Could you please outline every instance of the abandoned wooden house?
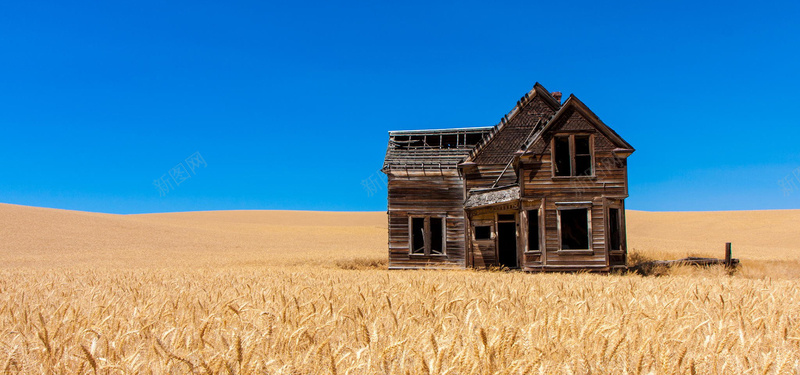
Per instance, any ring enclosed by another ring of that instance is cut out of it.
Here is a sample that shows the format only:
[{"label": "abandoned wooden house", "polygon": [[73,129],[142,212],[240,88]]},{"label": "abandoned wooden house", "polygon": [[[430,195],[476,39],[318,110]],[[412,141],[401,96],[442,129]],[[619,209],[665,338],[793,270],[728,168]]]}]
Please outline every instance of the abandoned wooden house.
[{"label": "abandoned wooden house", "polygon": [[550,93],[538,82],[496,126],[389,132],[389,143],[382,171],[388,176],[389,269],[490,267],[497,266],[533,271],[593,270],[608,271],[626,266],[625,200],[628,196],[627,177],[627,159],[634,151],[633,147],[599,119],[585,104],[571,94],[562,104],[560,92]]}]

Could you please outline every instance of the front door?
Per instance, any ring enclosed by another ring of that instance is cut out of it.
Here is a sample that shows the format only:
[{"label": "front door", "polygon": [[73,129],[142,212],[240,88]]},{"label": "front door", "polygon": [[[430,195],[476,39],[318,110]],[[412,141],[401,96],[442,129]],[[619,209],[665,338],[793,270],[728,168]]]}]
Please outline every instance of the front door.
[{"label": "front door", "polygon": [[498,233],[497,236],[498,237],[497,242],[498,258],[500,265],[510,268],[518,268],[517,259],[516,223],[512,221],[512,222],[497,222]]}]

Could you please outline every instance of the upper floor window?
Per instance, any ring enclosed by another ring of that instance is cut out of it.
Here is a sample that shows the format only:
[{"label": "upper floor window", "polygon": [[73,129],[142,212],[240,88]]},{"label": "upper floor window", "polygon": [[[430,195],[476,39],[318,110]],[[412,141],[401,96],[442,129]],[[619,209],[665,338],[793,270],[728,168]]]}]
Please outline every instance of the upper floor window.
[{"label": "upper floor window", "polygon": [[554,137],[553,146],[554,176],[593,176],[591,135],[583,134],[574,134],[570,135],[558,135]]}]

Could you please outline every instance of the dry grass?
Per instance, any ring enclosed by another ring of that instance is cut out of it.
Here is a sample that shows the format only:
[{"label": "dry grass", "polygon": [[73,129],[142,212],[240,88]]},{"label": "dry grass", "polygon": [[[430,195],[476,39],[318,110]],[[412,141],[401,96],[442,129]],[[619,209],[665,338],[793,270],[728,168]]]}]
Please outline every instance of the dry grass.
[{"label": "dry grass", "polygon": [[[754,259],[738,253],[746,267],[733,278],[719,268],[677,268],[666,277],[577,274],[532,275],[513,272],[437,271],[385,271],[386,223],[383,213],[214,213],[125,216],[93,214],[0,205],[0,261],[0,362],[3,373],[131,373],[418,374],[633,373],[800,373],[800,286],[796,279],[798,258],[782,248]],[[639,242],[641,257],[659,258],[673,249],[650,247],[662,242]],[[703,241],[676,231],[671,234],[696,247]],[[704,255],[697,249],[676,250],[675,256]],[[636,223],[628,223],[631,242],[637,241]],[[794,232],[786,234],[785,249],[791,249]],[[781,278],[772,277],[773,267],[786,269]],[[722,247],[716,234],[707,244]]]},{"label": "dry grass", "polygon": [[258,372],[292,374],[431,373],[435,374],[620,373],[795,373],[800,370],[800,290],[796,282],[740,279],[714,275],[651,278],[578,274],[542,275],[458,271],[432,272],[347,271],[327,269],[311,272],[302,266],[296,269],[247,271],[182,270],[176,273],[152,270],[57,272],[3,272],[0,317],[3,368],[7,371],[81,373],[254,373]]}]

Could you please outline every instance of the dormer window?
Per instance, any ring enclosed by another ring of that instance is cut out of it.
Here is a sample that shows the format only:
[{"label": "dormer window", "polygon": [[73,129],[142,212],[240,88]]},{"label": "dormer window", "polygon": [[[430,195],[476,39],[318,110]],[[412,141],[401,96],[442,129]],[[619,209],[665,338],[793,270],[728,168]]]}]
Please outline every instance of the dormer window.
[{"label": "dormer window", "polygon": [[564,177],[585,176],[594,176],[592,157],[592,148],[591,135],[585,134],[571,134],[569,135],[558,135],[554,137],[553,144],[553,168],[554,176]]}]

